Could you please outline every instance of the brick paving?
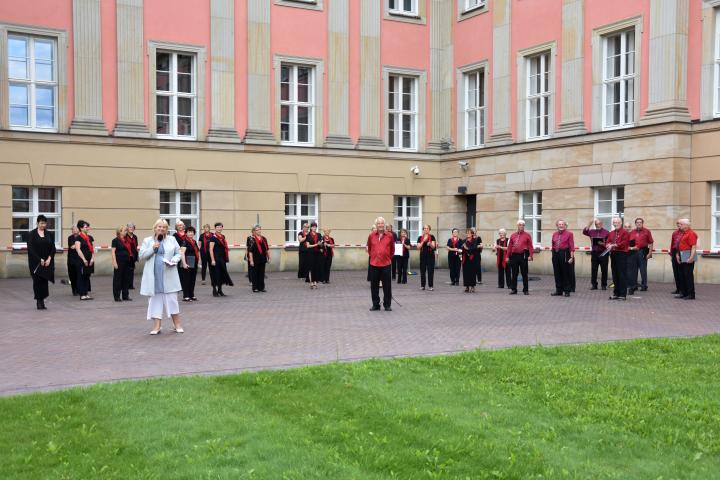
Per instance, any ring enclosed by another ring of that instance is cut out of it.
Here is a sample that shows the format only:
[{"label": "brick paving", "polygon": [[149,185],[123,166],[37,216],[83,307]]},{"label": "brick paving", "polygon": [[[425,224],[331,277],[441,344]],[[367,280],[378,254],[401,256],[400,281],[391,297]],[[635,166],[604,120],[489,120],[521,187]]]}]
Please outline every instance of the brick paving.
[{"label": "brick paving", "polygon": [[145,320],[147,301],[134,290],[134,302],[115,303],[112,299],[110,277],[93,278],[94,302],[80,302],[63,284],[52,285],[47,311],[35,311],[30,278],[0,280],[1,313],[0,318],[0,396],[109,381],[170,375],[215,374],[384,357],[440,354],[479,348],[498,348],[521,345],[580,343],[651,337],[695,336],[719,332],[720,285],[699,285],[696,301],[675,300],[669,293],[673,288],[667,284],[650,284],[650,290],[624,302],[610,302],[606,291],[590,291],[587,279],[578,278],[578,293],[570,298],[548,296],[555,286],[549,276],[530,282],[531,296],[511,296],[496,287],[494,272],[489,272],[475,295],[463,293],[462,287],[450,287],[447,270],[439,270],[434,291],[419,291],[419,277],[410,277],[408,285],[393,285],[394,298],[403,306],[394,303],[392,312],[371,312],[366,272],[333,272],[332,283],[313,292],[291,272],[269,273],[266,294],[252,294],[241,274],[235,273],[236,287],[228,289],[226,298],[212,298],[209,286],[197,285],[198,303],[180,305],[186,334],[172,334],[169,321],[165,321],[163,334],[155,337],[148,335],[152,323]]}]

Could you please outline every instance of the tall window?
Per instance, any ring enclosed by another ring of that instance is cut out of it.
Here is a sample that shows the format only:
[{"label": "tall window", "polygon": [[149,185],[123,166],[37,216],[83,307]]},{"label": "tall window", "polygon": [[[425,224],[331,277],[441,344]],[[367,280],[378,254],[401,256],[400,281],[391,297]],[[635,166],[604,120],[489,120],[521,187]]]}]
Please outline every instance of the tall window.
[{"label": "tall window", "polygon": [[182,191],[160,191],[160,217],[167,221],[171,230],[174,230],[175,224],[178,219],[182,220],[187,228],[191,225],[198,229],[199,225],[199,196],[198,192]]},{"label": "tall window", "polygon": [[714,55],[715,59],[714,64],[714,107],[713,111],[715,117],[720,117],[720,8],[715,10],[715,36]]},{"label": "tall window", "polygon": [[28,234],[36,225],[36,217],[40,214],[46,215],[48,221],[47,230],[52,233],[55,243],[61,245],[63,241],[60,237],[61,215],[61,206],[60,189],[47,187],[20,187],[12,186],[12,241],[15,246],[22,246],[27,242]]},{"label": "tall window", "polygon": [[603,187],[595,189],[595,217],[603,221],[608,230],[612,229],[611,222],[614,217],[624,218],[624,187]]},{"label": "tall window", "polygon": [[635,59],[635,30],[627,30],[619,33],[603,37],[603,103],[604,107],[603,116],[603,127],[608,128],[631,126],[635,120],[635,84],[636,80]]},{"label": "tall window", "polygon": [[48,38],[9,34],[8,39],[9,119],[11,128],[53,131],[57,129],[57,98],[58,94],[56,41]]},{"label": "tall window", "polygon": [[720,248],[720,183],[714,183],[712,187],[711,212],[712,210],[712,242],[713,248]]},{"label": "tall window", "polygon": [[281,64],[281,81],[280,85],[281,91],[280,99],[281,105],[281,118],[280,122],[281,132],[281,141],[286,144],[303,144],[310,145],[314,143],[313,127],[314,121],[314,106],[315,102],[313,85],[314,79],[314,69],[308,66]]},{"label": "tall window", "polygon": [[549,136],[549,116],[551,107],[550,100],[550,93],[549,64],[550,56],[549,51],[526,59],[527,85],[526,99],[527,135],[527,139],[535,139]]},{"label": "tall window", "polygon": [[418,0],[388,0],[388,8],[389,12],[393,14],[404,15],[411,15],[416,16],[418,13]]},{"label": "tall window", "polygon": [[464,74],[465,86],[465,122],[466,134],[465,138],[466,148],[472,148],[484,145],[485,135],[485,115],[486,113],[485,100],[484,70],[478,70]]},{"label": "tall window", "polygon": [[407,230],[410,241],[414,243],[420,235],[422,231],[422,204],[421,197],[415,196],[395,196],[395,231],[398,232],[403,228]]},{"label": "tall window", "polygon": [[519,216],[526,222],[525,229],[532,237],[534,244],[540,244],[542,240],[542,191],[534,192],[521,192],[519,196]]},{"label": "tall window", "polygon": [[194,54],[158,51],[156,55],[156,135],[172,138],[194,139],[196,135],[197,106],[196,101],[196,75],[195,58]]},{"label": "tall window", "polygon": [[297,233],[301,230],[304,223],[318,222],[318,194],[290,193],[285,193],[285,244],[297,244]]},{"label": "tall window", "polygon": [[388,79],[388,144],[390,149],[401,150],[417,150],[417,77],[390,75]]}]

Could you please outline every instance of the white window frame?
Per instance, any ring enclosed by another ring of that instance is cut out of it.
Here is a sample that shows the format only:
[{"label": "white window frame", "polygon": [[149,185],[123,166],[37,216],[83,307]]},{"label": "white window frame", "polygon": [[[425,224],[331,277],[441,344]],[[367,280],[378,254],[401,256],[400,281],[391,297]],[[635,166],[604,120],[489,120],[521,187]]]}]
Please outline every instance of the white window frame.
[{"label": "white window frame", "polygon": [[[519,192],[519,206],[518,217],[526,222],[525,229],[531,236],[534,245],[540,245],[542,242],[542,191],[526,191],[524,192]],[[532,214],[525,214],[523,207],[524,203],[532,204]],[[527,196],[531,196],[530,201],[526,202],[524,201]]]},{"label": "white window frame", "polygon": [[[464,91],[463,128],[465,149],[481,148],[485,146],[486,132],[486,123],[487,113],[486,98],[485,69],[481,68],[463,74]],[[474,105],[470,105],[470,81],[473,76],[477,85],[475,97],[476,101]],[[471,116],[476,116],[476,130],[475,137],[471,139],[468,130]]]},{"label": "white window frame", "polygon": [[[292,246],[298,246],[297,234],[301,230],[304,223],[310,223],[314,222],[319,224],[319,194],[315,193],[285,193],[285,213],[287,210],[287,206],[293,204],[295,208],[296,215],[288,215],[286,212],[284,216],[285,245]],[[315,215],[302,215],[302,195],[309,196],[312,201],[304,204],[306,205],[314,205]],[[291,230],[287,228],[287,221],[293,222],[294,228]]]},{"label": "white window frame", "polygon": [[[315,103],[316,95],[315,91],[316,79],[316,69],[314,65],[301,64],[288,62],[281,62],[280,81],[282,87],[282,69],[287,67],[290,71],[290,98],[287,100],[283,100],[280,91],[280,111],[284,106],[289,108],[289,140],[281,140],[281,144],[286,145],[311,146],[315,145],[315,118],[317,109]],[[305,107],[309,109],[308,120],[308,140],[303,142],[298,140],[298,130],[297,113],[299,107]],[[305,68],[309,70],[308,91],[308,101],[304,102],[297,100],[298,94],[298,68]],[[282,137],[282,118],[281,116],[279,133]]]},{"label": "white window frame", "polygon": [[[190,225],[194,226],[199,233],[200,229],[200,191],[180,190],[159,190],[158,197],[160,201],[160,218],[165,219],[169,225],[169,231],[174,232],[174,229],[177,219],[191,219]],[[180,213],[181,205],[181,194],[190,193],[192,197],[190,203],[195,205],[195,213],[187,214]],[[167,202],[161,202],[162,194],[164,191],[170,193],[171,200],[170,204],[174,204],[175,213],[169,214],[162,214],[162,204]],[[189,226],[185,221],[186,227]]]},{"label": "white window frame", "polygon": [[[408,231],[408,238],[414,245],[417,239],[423,231],[422,213],[423,209],[423,198],[420,196],[395,196],[393,209],[394,219],[394,226],[395,232],[399,235],[400,230],[404,228]],[[418,200],[418,216],[412,216],[408,215],[408,200],[412,198]],[[418,222],[418,231],[409,229],[407,226],[409,221]],[[397,216],[398,207],[401,208],[402,215]]]},{"label": "white window frame", "polygon": [[[13,187],[30,189],[30,212],[18,212],[12,211],[12,218],[29,218],[28,226],[29,226],[28,232],[36,228],[36,219],[38,215],[42,214],[49,218],[55,218],[54,242],[58,248],[62,248],[62,191],[60,187],[40,186],[36,187],[21,185],[13,185]],[[39,211],[39,188],[50,188],[55,190],[55,199],[57,206],[57,212],[47,212]],[[12,243],[12,248],[26,248],[27,242],[16,242],[13,236]],[[10,230],[12,236],[14,228],[11,221]],[[13,197],[11,187],[11,211]]]},{"label": "white window frame", "polygon": [[720,8],[715,8],[714,11],[715,22],[714,31],[714,49],[713,84],[713,117],[716,118],[720,117]]},{"label": "white window frame", "polygon": [[[624,220],[625,186],[619,185],[621,186],[597,187],[594,190],[594,217],[601,219],[609,219],[603,222],[608,230],[612,230],[612,218],[618,217]],[[600,213],[599,208],[600,190],[611,189],[611,213]],[[622,198],[623,206],[622,212],[618,211],[619,189],[623,190]]]},{"label": "white window frame", "polygon": [[[158,49],[155,53],[155,59],[160,54],[166,54],[170,55],[169,86],[169,90],[163,91],[155,89],[155,97],[153,101],[156,106],[155,115],[155,134],[157,138],[166,138],[184,140],[197,140],[198,122],[197,75],[198,71],[197,64],[198,60],[197,56],[194,52],[190,52],[164,49]],[[178,135],[178,120],[179,116],[177,107],[179,98],[189,98],[192,103],[192,114],[191,118],[192,124],[192,128],[191,135]],[[187,56],[191,58],[191,93],[179,92],[177,88],[177,76],[178,78],[177,65],[178,55]],[[169,134],[162,134],[157,132],[157,97],[169,97]],[[153,75],[157,79],[157,62],[156,60]]]},{"label": "white window frame", "polygon": [[[526,87],[525,91],[526,103],[525,113],[526,127],[526,140],[529,141],[547,138],[551,135],[552,127],[552,117],[551,112],[553,108],[551,83],[554,80],[551,75],[551,51],[548,50],[525,58]],[[532,93],[531,88],[533,84],[534,76],[540,76],[540,88],[538,92]],[[537,135],[531,135],[531,123],[537,119],[541,119]],[[538,117],[531,118],[532,106],[537,101],[538,109]],[[532,63],[538,61],[538,74],[532,75]],[[546,118],[547,122],[542,121]]]},{"label": "white window frame", "polygon": [[[634,126],[637,122],[636,113],[636,106],[638,102],[636,85],[639,80],[636,62],[638,47],[637,39],[638,35],[635,28],[629,28],[602,36],[602,77],[603,81],[602,96],[602,125],[604,130],[622,129]],[[620,73],[613,77],[608,77],[607,67],[608,61],[608,40],[617,36],[620,40]],[[608,90],[619,83],[620,87],[620,95],[619,99],[620,109],[619,124],[608,125],[607,111],[608,105]],[[627,45],[630,32],[632,33],[633,49],[629,50]],[[627,65],[632,65],[633,72],[628,75],[627,71]],[[631,112],[632,118],[628,121],[626,112]],[[627,85],[632,80],[632,88],[628,90]],[[627,59],[632,54],[632,60]],[[627,106],[631,103],[631,107]]]},{"label": "white window frame", "polygon": [[485,7],[487,1],[483,0],[458,0],[463,3],[463,7],[462,12],[465,13],[479,9]]},{"label": "white window frame", "polygon": [[716,249],[720,248],[720,182],[715,182],[712,184],[711,203],[711,222],[712,226],[711,237],[712,248]]},{"label": "white window frame", "polygon": [[[418,151],[418,96],[418,90],[419,80],[417,76],[392,73],[388,75],[387,94],[387,125],[386,127],[389,150],[396,151]],[[409,110],[402,109],[402,86],[407,79],[411,82],[411,105]],[[411,118],[410,145],[409,147],[402,146],[402,132],[403,118],[408,116]],[[390,89],[390,83],[392,78],[396,79],[396,87],[400,89],[393,94]],[[393,117],[393,131],[391,132],[391,114]],[[394,145],[390,146],[391,134]],[[393,95],[393,102],[389,101]],[[393,106],[391,109],[391,102]]]},{"label": "white window frame", "polygon": [[411,0],[411,9],[407,11],[404,7],[405,0],[388,0],[388,13],[394,15],[398,15],[415,17],[419,16],[418,5],[418,0]]}]

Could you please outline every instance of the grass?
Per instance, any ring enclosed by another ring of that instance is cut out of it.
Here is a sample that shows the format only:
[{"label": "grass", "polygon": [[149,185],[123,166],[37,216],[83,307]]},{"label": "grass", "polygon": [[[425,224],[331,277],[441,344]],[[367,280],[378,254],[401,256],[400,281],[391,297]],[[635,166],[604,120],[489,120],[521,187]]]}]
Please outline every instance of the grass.
[{"label": "grass", "polygon": [[518,348],[439,357],[364,362],[217,377],[184,377],[101,385],[46,394],[0,398],[0,477],[4,479],[348,479],[681,479],[720,479],[720,335],[692,339],[652,340],[553,348]]}]

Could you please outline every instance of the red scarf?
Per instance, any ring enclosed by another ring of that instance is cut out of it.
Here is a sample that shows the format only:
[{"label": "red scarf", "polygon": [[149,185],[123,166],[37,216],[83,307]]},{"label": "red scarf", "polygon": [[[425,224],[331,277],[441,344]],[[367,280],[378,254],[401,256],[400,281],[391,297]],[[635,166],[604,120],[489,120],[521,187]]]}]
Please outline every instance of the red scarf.
[{"label": "red scarf", "polygon": [[207,232],[202,234],[203,242],[203,248],[206,253],[208,252],[210,239],[214,236],[211,232]]},{"label": "red scarf", "polygon": [[93,244],[88,235],[82,232],[80,232],[79,235],[88,245],[91,253],[94,253],[94,248]]},{"label": "red scarf", "polygon": [[186,232],[184,231],[181,232],[177,231],[176,233],[180,239],[181,241],[185,239],[186,235]]},{"label": "red scarf", "polygon": [[262,255],[266,254],[263,252],[263,247],[265,247],[265,251],[266,253],[268,249],[264,237],[260,236],[254,236],[256,247],[257,245],[258,252],[261,256]]},{"label": "red scarf", "polygon": [[134,252],[137,247],[137,242],[136,237],[132,236],[129,232],[126,236],[132,247],[131,253],[135,253]]},{"label": "red scarf", "polygon": [[[466,243],[468,247],[466,251],[465,255],[463,255],[461,263],[464,264],[467,258],[470,262],[474,259],[476,248],[470,249],[472,242],[473,239],[466,239],[465,242]],[[469,252],[474,252],[472,253]]]},{"label": "red scarf", "polygon": [[457,243],[459,239],[454,237],[451,238],[452,244],[452,248],[457,248]]},{"label": "red scarf", "polygon": [[125,247],[129,253],[130,260],[134,258],[133,242],[132,239],[127,236],[126,234],[123,238],[123,236],[118,235],[118,238]]},{"label": "red scarf", "polygon": [[225,255],[225,260],[229,262],[229,252],[228,245],[223,234],[217,233],[215,233],[214,236],[220,244],[224,247]]},{"label": "red scarf", "polygon": [[[323,236],[323,241],[326,243],[333,245],[335,240],[331,238],[333,237],[327,236]],[[332,248],[326,248],[325,251],[325,256],[333,256],[334,254],[334,249]]]},{"label": "red scarf", "polygon": [[[308,235],[311,239],[310,243],[312,244],[316,244],[318,239],[318,234],[311,231]],[[319,249],[319,246],[317,245],[314,247],[312,248],[317,249]]]},{"label": "red scarf", "polygon": [[[507,250],[497,249],[496,266],[499,267],[506,268],[507,262],[509,256]],[[509,243],[507,236],[504,240],[498,238],[497,244],[498,246],[507,247]],[[500,259],[502,255],[502,263]]]},{"label": "red scarf", "polygon": [[197,245],[194,239],[192,239],[186,238],[186,242],[190,243],[190,244],[192,247],[195,254],[196,259],[199,258],[199,253]]}]

